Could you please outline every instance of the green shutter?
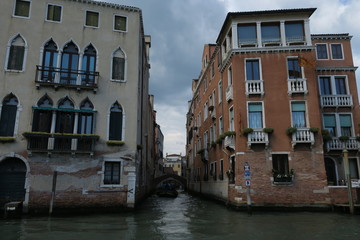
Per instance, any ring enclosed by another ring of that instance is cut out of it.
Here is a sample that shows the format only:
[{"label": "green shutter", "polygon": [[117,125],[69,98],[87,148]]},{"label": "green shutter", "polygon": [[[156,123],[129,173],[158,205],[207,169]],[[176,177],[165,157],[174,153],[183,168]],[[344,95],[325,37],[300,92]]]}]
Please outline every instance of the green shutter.
[{"label": "green shutter", "polygon": [[324,123],[325,127],[336,127],[336,125],[335,116],[333,115],[324,115]]},{"label": "green shutter", "polygon": [[340,123],[341,127],[351,127],[352,125],[351,120],[351,116],[349,115],[341,115],[339,116],[340,120]]},{"label": "green shutter", "polygon": [[292,104],[291,102],[292,110],[293,111],[305,111],[305,106],[304,102],[293,102]]},{"label": "green shutter", "polygon": [[249,106],[249,112],[258,112],[260,111],[261,113],[262,109],[262,104],[260,103],[250,103]]}]

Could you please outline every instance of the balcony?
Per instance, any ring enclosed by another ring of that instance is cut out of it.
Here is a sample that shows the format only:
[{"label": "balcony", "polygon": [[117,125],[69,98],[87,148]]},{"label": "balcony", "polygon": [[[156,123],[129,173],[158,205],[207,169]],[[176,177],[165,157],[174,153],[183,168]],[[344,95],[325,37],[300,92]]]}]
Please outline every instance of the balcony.
[{"label": "balcony", "polygon": [[41,86],[52,86],[55,88],[61,87],[74,88],[78,90],[84,89],[85,90],[92,90],[96,93],[98,86],[99,72],[95,72],[79,70],[66,69],[51,67],[39,66],[38,64],[36,67],[36,73],[35,80],[37,88]]},{"label": "balcony", "polygon": [[235,136],[231,135],[232,136],[226,136],[224,140],[224,147],[229,148],[235,150]]},{"label": "balcony", "polygon": [[50,133],[44,133],[29,132],[22,134],[28,139],[27,149],[33,152],[49,152],[72,153],[94,153],[95,143],[99,138],[99,136],[90,134],[86,135],[87,134],[72,134]]},{"label": "balcony", "polygon": [[321,95],[320,97],[321,103],[321,107],[352,107],[353,105],[352,95]]},{"label": "balcony", "polygon": [[305,45],[306,43],[306,41],[305,36],[287,36],[286,39],[286,44],[289,45]]},{"label": "balcony", "polygon": [[289,79],[288,82],[288,93],[289,95],[296,94],[306,94],[308,91],[307,87],[307,83],[306,79]]},{"label": "balcony", "polygon": [[228,102],[232,100],[233,100],[233,88],[231,84],[230,86],[226,88],[226,101]]},{"label": "balcony", "polygon": [[307,128],[299,128],[295,131],[297,132],[292,133],[292,147],[293,147],[297,144],[309,144],[313,145],[315,142],[314,133],[309,130],[311,129]]},{"label": "balcony", "polygon": [[252,144],[265,144],[265,146],[268,146],[269,142],[269,140],[268,133],[264,132],[262,129],[258,130],[255,130],[254,128],[253,132],[249,133],[247,137],[248,137],[248,147],[250,148]]},{"label": "balcony", "polygon": [[239,48],[252,47],[257,47],[257,39],[238,39],[238,46]]},{"label": "balcony", "polygon": [[336,150],[345,150],[343,149],[359,151],[360,147],[360,142],[355,138],[357,137],[349,137],[349,139],[344,141],[342,141],[338,138],[333,138],[333,139],[326,142],[327,151]]},{"label": "balcony", "polygon": [[281,39],[277,37],[273,37],[275,38],[262,38],[262,45],[265,46],[280,46],[281,43]]},{"label": "balcony", "polygon": [[263,80],[247,80],[246,83],[246,95],[263,95],[264,93]]}]

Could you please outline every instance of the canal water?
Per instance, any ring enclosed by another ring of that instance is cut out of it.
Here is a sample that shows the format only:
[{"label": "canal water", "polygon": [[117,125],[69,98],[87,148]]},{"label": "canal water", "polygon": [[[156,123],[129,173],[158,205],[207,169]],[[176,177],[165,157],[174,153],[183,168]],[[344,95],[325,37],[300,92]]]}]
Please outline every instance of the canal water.
[{"label": "canal water", "polygon": [[215,240],[239,239],[244,240],[327,240],[360,240],[360,215],[351,216],[347,214],[328,213],[293,212],[289,213],[279,212],[254,212],[251,216],[244,212],[240,212],[228,209],[223,205],[197,198],[184,193],[174,199],[151,196],[134,212],[125,213],[99,214],[80,216],[54,217],[38,217],[24,218],[20,220],[0,220],[0,240],[16,239],[21,240],[67,240],[72,239],[80,240],[84,239],[89,240],[97,239],[104,240],[120,239],[169,240],[196,240],[200,239]]}]

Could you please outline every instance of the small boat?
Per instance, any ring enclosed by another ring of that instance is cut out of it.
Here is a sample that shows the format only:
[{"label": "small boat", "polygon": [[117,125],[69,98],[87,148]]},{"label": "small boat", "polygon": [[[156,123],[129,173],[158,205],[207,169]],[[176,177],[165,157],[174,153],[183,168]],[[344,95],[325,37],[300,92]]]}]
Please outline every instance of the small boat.
[{"label": "small boat", "polygon": [[167,184],[163,184],[160,188],[157,189],[156,194],[160,197],[165,197],[176,198],[178,195],[178,193],[174,186],[171,184],[165,183]]}]

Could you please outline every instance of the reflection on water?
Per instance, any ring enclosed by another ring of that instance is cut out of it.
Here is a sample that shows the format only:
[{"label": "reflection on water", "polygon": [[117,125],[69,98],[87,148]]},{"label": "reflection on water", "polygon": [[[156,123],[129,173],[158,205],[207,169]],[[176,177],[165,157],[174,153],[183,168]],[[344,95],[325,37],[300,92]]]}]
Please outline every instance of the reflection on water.
[{"label": "reflection on water", "polygon": [[37,217],[14,220],[0,221],[0,240],[19,239],[30,240],[48,239],[52,240],[83,239],[89,240],[98,239],[106,240],[117,239],[143,239],[147,240],[202,239],[210,240],[215,239],[225,240],[230,239],[246,239],[257,240],[261,239],[272,240],[290,240],[320,240],[324,239],[329,240],[360,240],[360,216],[351,216],[346,214],[326,213],[311,213],[307,212],[295,213],[256,212],[250,216],[244,212],[239,212],[227,209],[222,205],[196,198],[186,194],[180,194],[176,199],[153,196],[146,200],[139,209],[130,213],[104,214],[64,217]]}]

